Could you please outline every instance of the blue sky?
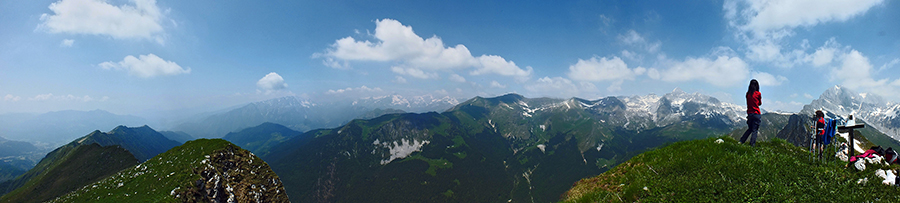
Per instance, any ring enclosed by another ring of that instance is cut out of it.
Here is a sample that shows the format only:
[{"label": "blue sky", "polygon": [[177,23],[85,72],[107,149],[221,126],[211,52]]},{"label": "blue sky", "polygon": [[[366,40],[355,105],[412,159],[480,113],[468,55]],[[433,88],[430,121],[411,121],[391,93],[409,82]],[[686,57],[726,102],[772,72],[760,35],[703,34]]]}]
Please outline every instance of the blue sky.
[{"label": "blue sky", "polygon": [[530,97],[548,97],[597,99],[605,96],[665,94],[676,88],[710,95],[741,105],[749,78],[760,79],[766,110],[798,111],[827,88],[837,85],[882,96],[891,101],[900,101],[900,26],[900,3],[877,0],[843,1],[821,0],[776,1],[738,0],[716,1],[399,1],[227,1],[80,0],[36,1],[0,1],[0,113],[104,109],[115,113],[144,115],[209,111],[255,101],[291,95],[317,100],[349,99],[390,94],[448,96],[465,99],[475,96],[493,96],[514,92]]}]

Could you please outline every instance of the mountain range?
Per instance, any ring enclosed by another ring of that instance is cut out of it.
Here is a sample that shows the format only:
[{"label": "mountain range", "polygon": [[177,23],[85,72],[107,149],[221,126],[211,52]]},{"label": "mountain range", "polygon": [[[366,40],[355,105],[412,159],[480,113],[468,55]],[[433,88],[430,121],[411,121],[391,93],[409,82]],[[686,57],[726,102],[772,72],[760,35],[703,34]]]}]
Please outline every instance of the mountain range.
[{"label": "mountain range", "polygon": [[374,117],[386,113],[394,113],[398,111],[411,112],[443,111],[459,103],[456,99],[449,97],[435,97],[431,95],[416,96],[408,98],[398,95],[391,95],[378,97],[370,97],[346,101],[336,101],[316,103],[300,97],[291,96],[250,103],[241,107],[222,113],[214,114],[198,120],[186,122],[175,126],[172,130],[185,132],[196,137],[207,138],[221,137],[230,132],[234,132],[249,127],[256,126],[265,122],[277,123],[297,131],[303,132],[320,128],[330,128],[340,126],[353,119],[363,117]]},{"label": "mountain range", "polygon": [[[129,167],[128,163],[138,164],[156,155],[179,145],[179,143],[168,139],[161,134],[147,126],[131,128],[123,126],[119,126],[106,133],[97,130],[77,139],[50,152],[35,166],[23,174],[13,179],[0,184],[0,190],[3,194],[10,193],[10,195],[4,195],[3,198],[26,198],[33,195],[18,196],[21,194],[29,194],[35,190],[42,192],[41,188],[45,188],[57,184],[59,173],[72,172],[76,170],[86,170],[89,175],[79,175],[85,177],[99,178],[122,169],[113,166]],[[114,159],[99,159],[95,156],[85,156],[91,152],[107,157],[119,157]],[[79,184],[90,183],[90,178],[78,179]],[[80,187],[80,185],[70,182],[63,185],[74,187]],[[97,143],[98,147],[86,147]],[[104,167],[109,170],[99,170]],[[124,150],[125,155],[119,152]],[[136,161],[128,161],[129,158]]]},{"label": "mountain range", "polygon": [[[288,198],[277,194],[287,194],[294,202],[361,202],[384,201],[425,202],[496,202],[500,201],[529,202],[557,201],[576,181],[601,174],[645,151],[679,141],[703,139],[727,135],[737,138],[746,128],[745,107],[697,93],[688,93],[677,89],[663,95],[618,96],[589,100],[584,99],[528,98],[515,94],[488,98],[476,97],[460,103],[448,97],[412,100],[397,96],[367,98],[344,103],[313,103],[298,97],[287,97],[252,103],[167,131],[158,132],[146,126],[132,128],[120,126],[108,132],[95,131],[53,151],[27,172],[0,185],[7,192],[18,189],[0,199],[19,200],[23,197],[41,197],[42,201],[76,190],[54,201],[78,201],[131,191],[149,191],[112,196],[117,200],[126,201],[175,198],[185,201],[228,200],[218,199],[227,186],[243,185],[245,192],[265,193],[275,198]],[[798,113],[764,112],[760,132],[760,142],[779,138],[802,148],[809,143],[808,128],[813,110],[824,110],[830,118],[842,119],[850,113],[859,117],[857,121],[872,126],[858,130],[858,149],[876,145],[900,147],[900,142],[880,130],[891,129],[889,113],[893,107],[879,98],[836,87],[828,90]],[[126,158],[104,159],[118,163],[75,180],[52,178],[62,172],[95,167],[90,164],[77,165],[71,160],[87,160],[79,163],[98,163],[97,154],[128,158],[117,150],[125,152],[140,163],[137,167]],[[262,182],[248,184],[239,182],[246,173],[224,171],[247,171],[251,170],[229,167],[238,163],[266,168],[271,164],[271,172],[257,171],[275,182],[266,188],[281,187],[283,180],[283,190],[252,190]],[[158,178],[165,175],[159,171],[171,171],[175,174],[191,174],[172,179],[161,187],[146,185],[151,172]],[[222,150],[239,155],[240,159],[222,157],[222,165],[203,165],[201,156],[224,155]],[[35,186],[59,185],[69,186],[54,192],[34,193]],[[230,174],[237,181],[222,185],[215,183],[215,178]],[[194,140],[194,133],[200,133],[198,137],[219,136],[226,140]],[[116,184],[134,185],[120,188]],[[152,190],[169,190],[165,194]]]},{"label": "mountain range", "polygon": [[50,112],[36,115],[28,114],[5,114],[0,117],[5,122],[0,125],[0,134],[9,140],[24,141],[38,144],[39,148],[51,149],[77,138],[85,132],[90,132],[97,129],[102,129],[120,125],[137,126],[148,124],[148,120],[135,116],[114,114],[103,110],[82,111],[69,110]]},{"label": "mountain range", "polygon": [[271,148],[293,137],[302,134],[299,132],[278,124],[267,122],[256,126],[244,129],[240,131],[226,134],[222,139],[226,140],[235,144],[260,156],[265,156],[271,152]]},{"label": "mountain range", "polygon": [[690,94],[677,90],[662,96],[609,97],[596,100],[539,98],[533,99],[514,94],[490,98],[475,97],[443,112],[391,114],[368,120],[359,119],[337,128],[308,131],[277,146],[264,158],[280,176],[290,197],[296,202],[408,201],[417,202],[470,201],[483,202],[510,201],[556,201],[574,181],[599,174],[613,166],[647,149],[678,140],[704,138],[728,133],[741,123],[743,108],[700,94]]}]

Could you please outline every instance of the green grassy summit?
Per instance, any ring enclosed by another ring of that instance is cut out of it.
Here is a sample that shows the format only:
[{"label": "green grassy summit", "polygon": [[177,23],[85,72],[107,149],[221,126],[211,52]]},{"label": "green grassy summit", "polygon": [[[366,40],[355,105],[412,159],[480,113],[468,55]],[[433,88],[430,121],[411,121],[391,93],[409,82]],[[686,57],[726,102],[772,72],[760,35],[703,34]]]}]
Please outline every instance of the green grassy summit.
[{"label": "green grassy summit", "polygon": [[219,139],[198,139],[183,144],[133,167],[128,168],[99,181],[89,184],[56,199],[51,202],[208,202],[212,201],[223,202],[231,201],[238,202],[287,202],[287,197],[277,175],[271,171],[266,163],[248,151],[242,149],[227,141]]},{"label": "green grassy summit", "polygon": [[[725,141],[720,144],[714,142],[717,138],[678,142],[665,147],[643,153],[598,176],[584,179],[576,183],[563,197],[564,202],[605,202],[614,201],[669,202],[860,202],[878,201],[895,202],[900,201],[900,188],[884,185],[874,172],[877,168],[887,169],[888,166],[879,167],[871,165],[864,171],[844,167],[847,162],[833,161],[825,163],[810,161],[808,151],[779,139],[758,143],[756,148],[740,144],[731,137],[719,137]],[[868,182],[859,184],[858,179],[868,178]],[[900,167],[890,166],[895,169]]]}]

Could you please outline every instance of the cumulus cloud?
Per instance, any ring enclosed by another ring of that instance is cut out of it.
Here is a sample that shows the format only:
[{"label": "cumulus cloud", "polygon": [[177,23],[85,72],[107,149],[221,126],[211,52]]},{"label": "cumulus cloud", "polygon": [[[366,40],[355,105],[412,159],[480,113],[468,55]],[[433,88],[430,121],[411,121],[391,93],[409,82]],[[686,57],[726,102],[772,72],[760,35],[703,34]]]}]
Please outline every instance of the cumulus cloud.
[{"label": "cumulus cloud", "polygon": [[835,38],[830,38],[824,45],[816,49],[816,51],[806,56],[805,61],[809,62],[816,67],[820,67],[831,63],[836,55],[840,50],[841,45],[837,42]]},{"label": "cumulus cloud", "polygon": [[490,87],[493,88],[498,88],[500,89],[508,87],[505,85],[503,85],[496,81],[493,81],[490,83]]},{"label": "cumulus cloud", "polygon": [[74,40],[70,39],[63,39],[65,40],[61,41],[60,46],[63,47],[70,47],[74,44]]},{"label": "cumulus cloud", "polygon": [[763,32],[788,28],[794,28],[800,26],[814,26],[821,23],[834,22],[842,22],[866,12],[872,7],[883,4],[884,0],[861,0],[855,1],[833,0],[807,0],[785,1],[753,0],[734,0],[725,3],[726,17],[730,17],[739,28],[756,32]]},{"label": "cumulus cloud", "polygon": [[593,82],[615,80],[624,80],[622,79],[632,80],[635,76],[643,74],[647,69],[640,67],[633,69],[629,69],[624,61],[617,57],[613,56],[612,58],[600,57],[595,56],[587,60],[579,59],[577,63],[569,67],[568,77],[574,80],[583,81],[589,81]]},{"label": "cumulus cloud", "polygon": [[53,14],[43,13],[40,18],[42,22],[40,27],[51,33],[87,34],[92,35],[106,35],[118,39],[151,39],[163,44],[163,35],[164,29],[161,22],[165,15],[156,4],[156,0],[130,0],[131,5],[112,5],[104,0],[61,0],[51,4],[49,8]]},{"label": "cumulus cloud", "polygon": [[659,78],[664,81],[676,82],[696,80],[700,80],[716,86],[724,87],[739,84],[748,78],[749,72],[748,64],[738,57],[718,56],[719,57],[705,58],[707,57],[698,58],[688,57],[686,60],[673,62],[667,69],[663,70],[659,73]]},{"label": "cumulus cloud", "polygon": [[5,101],[11,101],[16,102],[14,101],[18,101],[22,98],[20,96],[16,96],[9,94],[8,94],[3,97],[4,102]]},{"label": "cumulus cloud", "polygon": [[654,42],[650,42],[634,30],[630,30],[624,34],[618,36],[618,40],[622,43],[628,45],[637,47],[645,50],[651,53],[655,53],[659,50],[661,46],[661,42],[658,41]]},{"label": "cumulus cloud", "polygon": [[396,76],[395,80],[392,80],[393,82],[402,84],[407,83],[407,80],[401,76]]},{"label": "cumulus cloud", "polygon": [[392,72],[402,75],[405,75],[417,78],[423,79],[434,78],[438,78],[437,73],[430,72],[426,72],[420,69],[412,68],[407,68],[395,66],[391,67]]},{"label": "cumulus cloud", "polygon": [[400,64],[390,68],[393,72],[419,78],[430,78],[435,75],[434,71],[445,70],[476,68],[469,73],[474,75],[487,74],[496,74],[521,78],[526,78],[531,75],[532,71],[530,67],[523,69],[519,67],[513,62],[496,55],[482,55],[475,58],[465,45],[446,46],[439,37],[435,36],[425,39],[414,32],[411,26],[406,26],[393,19],[376,20],[376,29],[370,36],[374,37],[375,41],[363,40],[358,40],[352,37],[346,37],[338,40],[322,53],[313,54],[313,58],[324,58],[322,63],[329,67],[343,69],[349,68],[348,61],[357,61],[396,62]]},{"label": "cumulus cloud", "polygon": [[490,73],[506,76],[511,76],[523,80],[527,79],[531,75],[533,71],[532,67],[528,67],[524,70],[518,67],[514,62],[505,60],[505,59],[499,56],[493,55],[483,55],[477,59],[480,62],[477,66],[476,70],[471,71],[470,74],[475,75],[480,75]]},{"label": "cumulus cloud", "polygon": [[735,35],[737,39],[745,44],[747,48],[746,53],[747,58],[754,61],[767,62],[780,67],[790,67],[803,62],[810,62],[817,66],[821,66],[829,62],[829,57],[833,53],[833,49],[819,49],[809,57],[805,50],[808,46],[808,41],[799,44],[800,49],[791,50],[787,48],[790,44],[784,41],[795,34],[793,30],[799,27],[812,27],[820,24],[834,22],[844,22],[856,16],[860,16],[875,6],[882,5],[884,1],[880,0],[845,1],[841,0],[808,0],[786,1],[752,0],[728,0],[724,4],[725,17],[730,27],[735,28]]},{"label": "cumulus cloud", "polygon": [[568,79],[560,77],[542,77],[533,82],[530,82],[524,86],[526,90],[541,96],[557,97],[566,98],[574,96],[585,96],[590,93],[597,93],[597,88],[593,83],[587,82],[574,82]]},{"label": "cumulus cloud", "polygon": [[779,75],[776,76],[765,72],[752,72],[751,77],[756,79],[759,82],[760,86],[778,86],[785,82],[789,80],[786,77]]},{"label": "cumulus cloud", "polygon": [[459,75],[455,74],[451,74],[449,78],[449,80],[453,81],[454,82],[458,82],[462,83],[466,82],[466,79],[463,77]]},{"label": "cumulus cloud", "polygon": [[870,92],[892,100],[900,99],[896,92],[900,91],[900,79],[896,79],[892,82],[887,78],[877,78],[873,77],[873,66],[868,58],[860,52],[856,50],[852,50],[840,56],[840,66],[836,67],[831,70],[831,80],[839,82],[842,86],[862,92]]},{"label": "cumulus cloud", "polygon": [[280,75],[275,72],[270,72],[262,78],[257,81],[257,87],[268,92],[273,91],[284,89],[288,87],[288,86],[284,81],[284,80]]},{"label": "cumulus cloud", "polygon": [[900,63],[900,58],[896,58],[891,61],[887,63],[882,65],[878,70],[878,71],[882,71],[893,67]]},{"label": "cumulus cloud", "polygon": [[153,54],[146,55],[140,55],[138,58],[131,55],[126,56],[121,62],[103,62],[98,65],[104,69],[109,70],[111,69],[128,71],[130,75],[133,75],[144,78],[148,78],[165,75],[170,75],[189,74],[192,70],[189,68],[185,69],[174,62],[165,60]]}]

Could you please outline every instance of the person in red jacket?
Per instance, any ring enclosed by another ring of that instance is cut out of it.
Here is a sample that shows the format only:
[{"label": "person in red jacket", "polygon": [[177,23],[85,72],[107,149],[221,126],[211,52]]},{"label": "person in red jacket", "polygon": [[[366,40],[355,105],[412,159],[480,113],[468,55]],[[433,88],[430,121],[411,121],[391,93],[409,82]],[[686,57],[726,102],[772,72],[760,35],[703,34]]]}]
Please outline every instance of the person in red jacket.
[{"label": "person in red jacket", "polygon": [[821,110],[817,110],[815,113],[816,118],[815,135],[815,141],[812,146],[813,150],[817,150],[821,159],[821,157],[824,150],[824,140],[825,130],[826,124],[824,118],[824,114]]},{"label": "person in red jacket", "polygon": [[761,120],[760,109],[758,107],[762,105],[761,98],[761,94],[759,91],[759,85],[758,80],[752,79],[748,88],[748,90],[745,96],[748,107],[747,111],[748,115],[747,119],[748,129],[744,133],[740,140],[740,143],[744,143],[750,135],[750,140],[749,144],[753,146],[755,145],[759,127]]}]

